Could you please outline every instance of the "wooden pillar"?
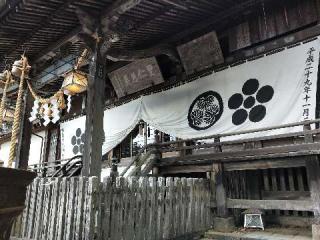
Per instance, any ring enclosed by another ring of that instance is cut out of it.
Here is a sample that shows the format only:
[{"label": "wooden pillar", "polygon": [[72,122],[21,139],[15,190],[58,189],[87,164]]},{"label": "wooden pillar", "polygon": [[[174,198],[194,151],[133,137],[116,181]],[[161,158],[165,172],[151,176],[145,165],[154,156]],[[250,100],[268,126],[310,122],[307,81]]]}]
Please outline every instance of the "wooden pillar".
[{"label": "wooden pillar", "polygon": [[23,116],[21,120],[20,127],[21,131],[19,132],[17,149],[16,150],[16,168],[23,169],[27,169],[30,149],[31,140],[32,128],[32,123],[29,121],[30,113],[32,110],[33,104],[33,100],[34,100],[29,90],[27,90],[25,95],[24,98],[24,106],[22,110],[22,116]]},{"label": "wooden pillar", "polygon": [[98,41],[92,55],[89,72],[88,87],[87,91],[86,114],[85,144],[84,148],[83,161],[83,170],[82,174],[85,176],[98,176],[100,179],[101,171],[102,152],[103,136],[104,133],[103,128],[103,123],[105,100],[105,84],[106,68],[105,55],[101,53],[102,43],[101,41]]}]

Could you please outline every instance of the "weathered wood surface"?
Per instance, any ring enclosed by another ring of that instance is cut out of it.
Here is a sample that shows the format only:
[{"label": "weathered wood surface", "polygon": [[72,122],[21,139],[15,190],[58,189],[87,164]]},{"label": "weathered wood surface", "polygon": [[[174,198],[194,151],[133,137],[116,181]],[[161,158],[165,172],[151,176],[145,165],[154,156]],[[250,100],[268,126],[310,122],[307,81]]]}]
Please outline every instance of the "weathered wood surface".
[{"label": "weathered wood surface", "polygon": [[[79,232],[83,232],[93,234],[95,229],[93,223],[91,211],[95,213],[96,206],[92,206],[96,204],[96,193],[94,190],[99,187],[96,176],[91,178],[84,178],[62,179],[58,178],[54,179],[36,179],[28,189],[26,203],[26,207],[21,216],[17,220],[12,231],[12,236],[19,238],[36,239],[52,239],[56,240],[75,239],[94,239],[92,238],[85,238],[83,234],[79,236]],[[88,191],[86,194],[87,205],[83,204],[76,204],[84,201],[81,189],[84,185]],[[81,218],[86,210],[89,212],[86,218]],[[76,228],[77,224],[82,228]]]},{"label": "weathered wood surface", "polygon": [[310,200],[306,200],[302,201],[298,200],[257,200],[235,199],[229,199],[231,198],[227,199],[227,208],[250,209],[275,210],[285,210],[306,211],[313,211],[315,207],[314,206],[313,202]]},{"label": "weathered wood surface", "polygon": [[212,220],[211,205],[211,195],[208,181],[203,179],[169,178],[139,177],[126,178],[118,177],[113,183],[111,178],[106,178],[103,183],[99,183],[96,177],[81,177],[77,178],[36,179],[29,188],[26,203],[26,208],[23,213],[17,220],[13,229],[12,236],[17,238],[66,240],[93,239],[106,239],[111,240],[126,239],[147,240],[164,239],[188,236],[198,232],[203,232],[210,228]]},{"label": "weathered wood surface", "polygon": [[[5,240],[9,239],[11,228],[15,218],[23,211],[25,202],[27,189],[27,185],[32,182],[36,175],[35,173],[22,170],[8,168],[4,168],[0,167],[0,239]],[[33,196],[29,194],[31,200]],[[30,205],[34,202],[30,201]],[[26,203],[29,205],[29,202]]]}]

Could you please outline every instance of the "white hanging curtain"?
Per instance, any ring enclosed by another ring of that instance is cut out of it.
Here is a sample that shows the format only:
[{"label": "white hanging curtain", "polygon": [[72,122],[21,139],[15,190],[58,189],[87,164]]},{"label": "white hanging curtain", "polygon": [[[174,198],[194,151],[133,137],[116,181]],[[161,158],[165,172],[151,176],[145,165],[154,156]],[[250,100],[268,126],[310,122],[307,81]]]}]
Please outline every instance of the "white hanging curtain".
[{"label": "white hanging curtain", "polygon": [[[179,138],[205,137],[211,135],[265,127],[313,119],[315,118],[317,82],[317,77],[319,58],[319,39],[311,42],[270,55],[221,71],[172,89],[158,93],[142,97],[129,103],[105,111],[104,123],[105,141],[103,145],[103,153],[108,152],[123,140],[132,130],[139,121],[143,120],[159,130]],[[250,137],[271,134],[277,134],[298,130],[293,128],[273,131],[266,133],[259,133],[251,134]],[[75,131],[71,128],[72,124],[62,123],[61,128],[65,131]],[[64,139],[62,144],[67,144],[70,139]],[[82,120],[83,127],[86,121]]]}]

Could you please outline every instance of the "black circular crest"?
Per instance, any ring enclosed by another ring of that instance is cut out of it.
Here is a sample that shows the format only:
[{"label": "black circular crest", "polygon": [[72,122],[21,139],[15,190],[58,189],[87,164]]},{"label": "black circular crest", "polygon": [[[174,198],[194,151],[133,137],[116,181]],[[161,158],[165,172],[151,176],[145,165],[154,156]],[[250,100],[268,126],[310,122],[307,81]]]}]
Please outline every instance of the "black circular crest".
[{"label": "black circular crest", "polygon": [[212,91],[208,91],[203,93],[196,98],[192,103],[189,109],[188,116],[188,121],[190,127],[196,130],[204,130],[209,128],[213,126],[220,118],[223,112],[223,102],[221,96],[216,92]]},{"label": "black circular crest", "polygon": [[[231,96],[228,101],[228,108],[235,111],[232,116],[232,123],[235,125],[240,125],[244,123],[249,117],[250,122],[256,123],[262,121],[265,117],[267,112],[266,108],[263,104],[268,102],[272,100],[274,93],[274,88],[268,85],[262,86],[259,90],[260,84],[257,79],[248,79],[244,84],[242,88],[242,93],[245,95],[239,94],[241,93],[236,93]],[[260,105],[257,105],[257,102],[260,103]]]},{"label": "black circular crest", "polygon": [[80,128],[77,128],[77,129],[74,136],[72,136],[71,141],[71,143],[73,146],[72,150],[75,155],[79,154],[83,154],[84,150],[84,135],[85,135]]}]

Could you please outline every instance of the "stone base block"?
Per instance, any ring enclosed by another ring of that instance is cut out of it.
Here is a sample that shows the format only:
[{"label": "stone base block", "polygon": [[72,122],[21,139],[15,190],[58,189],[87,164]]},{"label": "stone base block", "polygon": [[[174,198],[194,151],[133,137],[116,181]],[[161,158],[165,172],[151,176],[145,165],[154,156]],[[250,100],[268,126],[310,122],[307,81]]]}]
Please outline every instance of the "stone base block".
[{"label": "stone base block", "polygon": [[312,224],[312,239],[315,240],[320,240],[320,225],[318,224]]},{"label": "stone base block", "polygon": [[214,229],[215,231],[224,232],[230,232],[235,230],[235,222],[233,217],[215,217],[214,220]]}]

